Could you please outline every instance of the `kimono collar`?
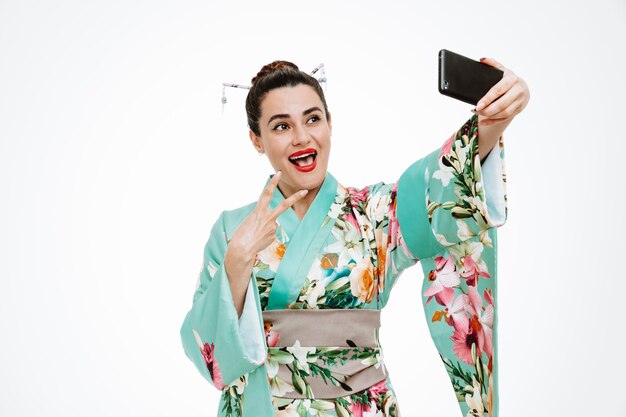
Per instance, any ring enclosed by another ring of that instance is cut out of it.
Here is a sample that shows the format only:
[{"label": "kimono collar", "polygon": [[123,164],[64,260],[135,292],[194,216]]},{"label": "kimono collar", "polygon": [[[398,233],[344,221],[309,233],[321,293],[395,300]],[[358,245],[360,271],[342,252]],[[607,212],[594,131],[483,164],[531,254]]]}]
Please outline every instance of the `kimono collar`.
[{"label": "kimono collar", "polygon": [[[301,222],[291,207],[281,214],[278,218],[280,226],[277,230],[277,238],[285,244],[286,248],[275,274],[269,295],[266,309],[271,310],[288,308],[286,307],[296,301],[315,257],[321,249],[335,223],[329,220],[329,212],[335,199],[338,183],[328,171],[324,181]],[[285,199],[277,186],[269,205],[273,209]],[[288,239],[281,235],[281,227],[287,235]]]},{"label": "kimono collar", "polygon": [[[292,238],[301,223],[307,228],[325,217],[329,210],[335,198],[338,184],[335,178],[327,171],[325,179],[307,212],[302,220],[299,219],[292,207],[290,207],[278,217],[278,221],[290,238]],[[270,208],[273,209],[285,199],[278,187],[276,187],[270,202]],[[267,180],[265,185],[266,187],[273,176],[273,173]]]}]

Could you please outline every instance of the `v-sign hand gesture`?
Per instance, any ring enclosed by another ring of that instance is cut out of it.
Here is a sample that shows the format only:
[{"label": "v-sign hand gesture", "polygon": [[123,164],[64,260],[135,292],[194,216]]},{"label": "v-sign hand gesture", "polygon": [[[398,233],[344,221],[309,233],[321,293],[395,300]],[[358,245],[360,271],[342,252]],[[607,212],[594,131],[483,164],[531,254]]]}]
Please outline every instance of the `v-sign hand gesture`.
[{"label": "v-sign hand gesture", "polygon": [[230,282],[233,299],[239,315],[243,308],[245,296],[256,254],[270,245],[276,239],[277,222],[278,217],[296,202],[301,199],[307,194],[308,190],[300,190],[283,201],[272,210],[269,204],[282,174],[279,170],[268,183],[260,197],[255,208],[242,222],[233,234],[225,254],[224,265]]}]

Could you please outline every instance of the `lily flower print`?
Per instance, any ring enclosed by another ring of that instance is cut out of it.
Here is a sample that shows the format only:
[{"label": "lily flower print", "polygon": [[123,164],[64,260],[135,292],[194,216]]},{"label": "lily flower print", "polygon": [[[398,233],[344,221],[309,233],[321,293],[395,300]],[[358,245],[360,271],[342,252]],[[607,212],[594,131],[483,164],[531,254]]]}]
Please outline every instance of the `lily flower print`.
[{"label": "lily flower print", "polygon": [[268,247],[261,251],[258,255],[261,261],[266,264],[269,265],[269,269],[275,272],[277,269],[286,251],[286,247],[284,243],[283,243],[278,240],[274,240]]},{"label": "lily flower print", "polygon": [[484,296],[488,302],[487,306],[483,309],[482,300],[477,289],[474,287],[469,287],[467,297],[469,301],[466,307],[466,309],[472,318],[472,327],[477,330],[479,348],[486,353],[491,361],[493,355],[492,336],[492,330],[494,315],[494,309],[493,300],[488,292],[486,290]]},{"label": "lily flower print", "polygon": [[460,280],[453,257],[451,255],[447,258],[440,256],[435,259],[435,270],[430,271],[428,275],[428,280],[432,283],[426,290],[423,295],[429,297],[426,302],[427,305],[434,295],[439,295],[454,296],[454,290],[452,289],[460,284]]},{"label": "lily flower print", "polygon": [[345,187],[346,192],[349,199],[347,207],[353,208],[343,216],[344,220],[348,222],[358,230],[360,227],[358,223],[354,214],[354,211],[363,212],[369,196],[370,191],[370,187],[365,187],[359,190],[359,189],[352,187]]},{"label": "lily flower print", "polygon": [[481,256],[484,246],[482,243],[474,241],[475,242],[463,242],[455,246],[450,248],[450,251],[460,264],[459,275],[466,280],[468,286],[477,286],[478,282],[478,277],[482,276],[489,279],[492,276],[488,273],[486,264],[481,260]]},{"label": "lily flower print", "polygon": [[264,329],[266,338],[266,342],[268,347],[272,347],[276,346],[279,340],[280,335],[278,331],[271,330],[272,326],[273,325],[269,322],[264,322]]},{"label": "lily flower print", "polygon": [[467,329],[470,323],[466,312],[467,296],[462,294],[455,298],[456,294],[453,292],[445,292],[435,296],[438,303],[446,307],[445,311],[436,311],[431,321],[438,321],[445,318],[447,324],[451,326],[456,330]]},{"label": "lily flower print", "polygon": [[199,335],[194,328],[193,333],[204,358],[207,368],[210,374],[212,380],[215,385],[217,389],[222,389],[226,386],[223,381],[221,372],[214,354],[214,344],[204,343]]}]

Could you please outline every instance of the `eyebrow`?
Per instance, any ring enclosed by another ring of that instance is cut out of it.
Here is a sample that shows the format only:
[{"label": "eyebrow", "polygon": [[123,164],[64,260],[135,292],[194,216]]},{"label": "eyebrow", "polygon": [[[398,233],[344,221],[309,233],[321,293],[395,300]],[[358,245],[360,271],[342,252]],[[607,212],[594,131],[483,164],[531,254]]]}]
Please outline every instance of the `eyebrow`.
[{"label": "eyebrow", "polygon": [[[268,121],[268,126],[273,120],[283,118],[288,118],[291,116],[288,114],[277,114],[272,116],[271,116],[269,120]],[[319,111],[322,112],[320,108],[316,106],[303,111],[303,116],[305,116],[315,111]]]}]

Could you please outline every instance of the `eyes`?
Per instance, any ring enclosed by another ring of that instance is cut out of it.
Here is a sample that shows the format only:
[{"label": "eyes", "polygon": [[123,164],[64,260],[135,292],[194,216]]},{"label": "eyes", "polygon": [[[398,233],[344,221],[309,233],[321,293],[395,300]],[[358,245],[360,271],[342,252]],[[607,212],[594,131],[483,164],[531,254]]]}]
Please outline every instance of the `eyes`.
[{"label": "eyes", "polygon": [[[282,131],[288,129],[289,125],[288,124],[284,122],[280,122],[275,125],[272,129],[272,130],[277,131]],[[307,119],[307,124],[312,124],[316,123],[322,119],[317,115],[313,115]]]}]

